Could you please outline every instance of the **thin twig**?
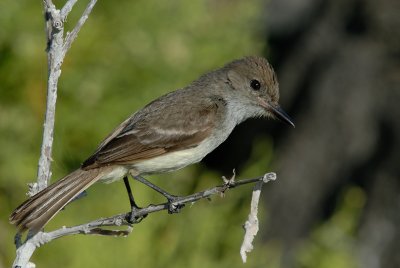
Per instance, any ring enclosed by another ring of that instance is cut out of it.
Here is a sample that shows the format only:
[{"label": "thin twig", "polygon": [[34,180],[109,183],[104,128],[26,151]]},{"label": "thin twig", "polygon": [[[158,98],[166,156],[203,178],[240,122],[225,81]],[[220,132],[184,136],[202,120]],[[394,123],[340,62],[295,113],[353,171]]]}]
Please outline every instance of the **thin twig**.
[{"label": "thin twig", "polygon": [[45,12],[49,11],[50,10],[56,9],[54,4],[53,4],[52,0],[44,0],[43,3],[44,1],[44,6]]},{"label": "thin twig", "polygon": [[245,233],[242,245],[240,249],[240,254],[242,258],[243,263],[245,263],[247,259],[247,254],[253,250],[253,246],[252,243],[259,229],[259,223],[257,215],[258,213],[258,207],[261,191],[263,184],[269,182],[267,181],[272,181],[276,180],[276,173],[269,173],[265,175],[263,181],[257,182],[253,189],[251,204],[250,214],[248,215],[248,219],[244,225]]},{"label": "thin twig", "polygon": [[[155,205],[149,205],[143,208],[137,209],[132,217],[131,212],[124,213],[105,218],[101,218],[87,223],[71,227],[65,227],[49,232],[40,232],[36,234],[31,238],[24,245],[28,250],[32,250],[32,247],[39,247],[61,237],[78,234],[91,235],[124,236],[129,235],[132,231],[132,224],[136,224],[141,222],[143,218],[152,213],[168,209],[171,204],[167,202]],[[230,180],[226,183],[186,196],[178,197],[174,204],[176,207],[183,207],[183,204],[192,203],[201,199],[207,199],[214,195],[224,193],[229,189],[248,184],[257,182],[258,187],[265,183],[276,178],[275,173],[268,173],[263,176],[249,179],[237,180],[239,181]],[[114,230],[104,229],[101,227],[109,227],[114,226],[118,227],[123,226],[128,226],[127,230]],[[135,222],[129,222],[130,218],[134,218]],[[254,213],[254,208],[250,214]]]},{"label": "thin twig", "polygon": [[66,21],[67,17],[71,11],[73,7],[77,1],[78,0],[68,0],[65,4],[61,10],[61,17],[64,22]]},{"label": "thin twig", "polygon": [[90,1],[86,8],[81,17],[72,31],[71,33],[67,32],[67,34],[65,40],[63,51],[64,55],[65,55],[71,46],[72,43],[76,38],[79,32],[83,25],[86,21],[92,10],[97,1],[98,0],[90,0]]}]

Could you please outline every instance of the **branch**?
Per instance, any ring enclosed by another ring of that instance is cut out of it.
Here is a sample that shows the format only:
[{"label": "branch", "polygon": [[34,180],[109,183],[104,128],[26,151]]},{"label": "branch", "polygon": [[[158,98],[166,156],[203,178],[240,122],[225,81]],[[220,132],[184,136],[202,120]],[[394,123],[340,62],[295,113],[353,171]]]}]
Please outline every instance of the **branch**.
[{"label": "branch", "polygon": [[38,165],[37,183],[31,184],[28,195],[32,196],[41,190],[47,187],[51,176],[51,170],[50,172],[52,158],[51,158],[55,117],[55,106],[57,95],[57,84],[60,73],[59,69],[57,67],[60,60],[59,45],[63,40],[63,31],[62,24],[60,24],[58,16],[59,12],[54,5],[51,0],[44,0],[44,8],[46,24],[48,62],[47,101],[46,106],[45,121],[43,127],[43,134],[40,159]]},{"label": "branch", "polygon": [[[52,151],[55,119],[55,112],[57,96],[58,81],[61,74],[61,66],[65,56],[77,34],[87,19],[97,0],[91,0],[88,5],[82,16],[79,20],[73,31],[74,35],[68,35],[64,41],[64,22],[71,11],[77,0],[68,0],[60,12],[51,0],[43,0],[45,19],[45,29],[47,41],[48,74],[47,87],[47,97],[45,117],[43,128],[43,134],[41,152],[38,165],[37,182],[29,184],[28,196],[32,196],[48,186],[51,176]],[[28,262],[37,246],[34,242],[37,237],[40,237],[40,233],[34,235],[30,237],[22,244],[21,235],[17,233],[15,237],[15,243],[17,247],[16,258],[12,267],[34,267],[35,264]]]},{"label": "branch", "polygon": [[[54,231],[48,232],[39,232],[25,242],[17,251],[20,260],[29,260],[30,256],[37,248],[54,240],[62,237],[76,234],[93,235],[122,236],[128,236],[132,231],[132,224],[140,223],[145,217],[152,213],[168,209],[171,205],[168,202],[155,205],[149,205],[144,208],[137,209],[132,216],[130,212],[112,216],[107,218],[101,218],[88,223],[70,227],[63,227]],[[172,205],[182,208],[186,203],[193,203],[201,199],[207,199],[216,194],[223,194],[229,189],[252,183],[257,183],[256,187],[258,192],[260,191],[263,184],[276,179],[276,173],[268,173],[263,176],[249,179],[234,181],[234,176],[229,180],[224,179],[225,183],[190,195],[179,197],[177,199]],[[104,227],[109,227],[114,226],[118,227],[123,226],[127,226],[127,230],[112,230],[101,228]],[[252,210],[250,215],[257,214],[256,210],[258,203],[258,198],[256,205],[252,200]],[[17,267],[15,262],[13,267]],[[130,219],[134,219],[133,223]],[[25,255],[29,255],[28,259]]]},{"label": "branch", "polygon": [[41,152],[38,167],[37,183],[31,184],[28,195],[32,196],[48,186],[51,176],[52,146],[53,142],[55,118],[55,110],[56,106],[58,81],[61,74],[61,66],[65,56],[75,38],[85,22],[97,1],[98,0],[91,0],[88,5],[82,16],[73,30],[72,34],[67,34],[64,41],[64,22],[67,16],[71,11],[77,0],[68,0],[61,11],[57,9],[51,0],[44,0],[44,6],[46,25],[47,45],[48,65],[47,100]]},{"label": "branch", "polygon": [[252,243],[259,229],[259,223],[257,215],[258,213],[258,207],[262,186],[265,183],[272,180],[272,181],[276,180],[276,173],[269,173],[264,176],[263,181],[258,182],[254,187],[252,196],[250,214],[248,215],[248,219],[243,226],[245,230],[245,234],[243,242],[240,250],[240,254],[242,258],[243,263],[245,263],[247,259],[247,253],[252,251],[253,247]]},{"label": "branch", "polygon": [[65,4],[63,8],[61,10],[61,17],[64,22],[66,21],[67,17],[71,11],[73,7],[77,1],[78,0],[68,0]]},{"label": "branch", "polygon": [[[74,28],[70,34],[68,31],[65,39],[65,41],[63,50],[64,56],[70,48],[72,43],[76,38],[79,32],[83,25],[86,21],[92,10],[97,1],[98,0],[90,0],[90,1],[86,8],[81,17]],[[71,0],[73,1],[75,0]]]}]

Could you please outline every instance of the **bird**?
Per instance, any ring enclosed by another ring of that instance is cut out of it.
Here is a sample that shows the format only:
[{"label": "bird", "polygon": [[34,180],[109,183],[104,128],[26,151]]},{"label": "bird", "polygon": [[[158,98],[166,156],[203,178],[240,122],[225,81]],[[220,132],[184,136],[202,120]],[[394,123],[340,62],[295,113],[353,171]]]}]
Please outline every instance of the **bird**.
[{"label": "bird", "polygon": [[[112,131],[100,144],[93,154],[85,160],[79,168],[39,192],[25,201],[13,211],[9,219],[21,232],[27,230],[38,232],[61,210],[70,202],[75,199],[89,187],[97,182],[111,183],[123,178],[129,194],[130,188],[127,176],[129,175],[163,194],[172,203],[174,197],[146,180],[143,176],[175,171],[200,161],[228,138],[235,126],[250,118],[266,117],[278,119],[294,127],[294,123],[279,104],[279,84],[273,68],[265,58],[258,56],[248,56],[230,62],[220,68],[204,74],[187,86],[173,91],[154,100],[130,116]],[[136,206],[132,196],[130,196],[131,207]]]}]

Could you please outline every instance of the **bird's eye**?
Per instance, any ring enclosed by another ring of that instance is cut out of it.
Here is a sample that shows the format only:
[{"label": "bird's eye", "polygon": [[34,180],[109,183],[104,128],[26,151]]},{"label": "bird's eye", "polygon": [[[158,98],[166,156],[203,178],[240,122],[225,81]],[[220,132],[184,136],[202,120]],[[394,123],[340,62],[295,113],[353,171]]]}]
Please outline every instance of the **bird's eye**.
[{"label": "bird's eye", "polygon": [[253,88],[255,90],[259,90],[261,86],[260,82],[257,80],[251,80],[250,84],[251,88]]}]

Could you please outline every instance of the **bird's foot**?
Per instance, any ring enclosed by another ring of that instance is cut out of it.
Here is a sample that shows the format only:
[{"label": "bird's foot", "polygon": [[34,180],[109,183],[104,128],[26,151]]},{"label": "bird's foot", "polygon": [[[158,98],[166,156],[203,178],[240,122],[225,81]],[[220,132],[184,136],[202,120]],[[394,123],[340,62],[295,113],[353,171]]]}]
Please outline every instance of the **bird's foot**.
[{"label": "bird's foot", "polygon": [[179,213],[181,209],[186,205],[182,204],[179,204],[178,200],[179,202],[180,197],[168,194],[167,195],[163,195],[167,198],[168,202],[168,213],[171,214],[175,213]]},{"label": "bird's foot", "polygon": [[236,173],[234,168],[233,170],[233,174],[229,179],[224,176],[222,176],[222,178],[224,182],[223,187],[221,191],[221,194],[223,197],[226,190],[235,186],[235,181]]},{"label": "bird's foot", "polygon": [[235,182],[236,173],[234,168],[233,170],[233,176],[232,174],[231,178],[228,179],[224,176],[222,176],[223,182],[224,180],[224,185],[233,186]]},{"label": "bird's foot", "polygon": [[131,212],[127,215],[126,220],[128,223],[133,224],[141,222],[143,219],[147,217],[147,214],[139,216],[138,217],[138,212],[141,208],[136,206],[132,206],[134,207],[131,207]]}]

